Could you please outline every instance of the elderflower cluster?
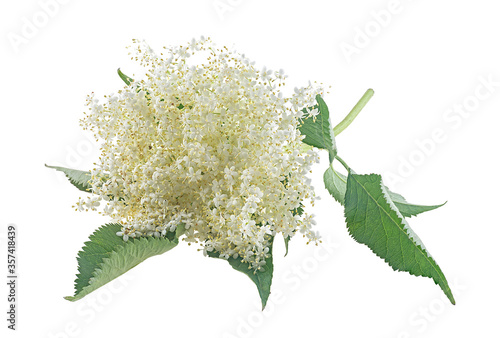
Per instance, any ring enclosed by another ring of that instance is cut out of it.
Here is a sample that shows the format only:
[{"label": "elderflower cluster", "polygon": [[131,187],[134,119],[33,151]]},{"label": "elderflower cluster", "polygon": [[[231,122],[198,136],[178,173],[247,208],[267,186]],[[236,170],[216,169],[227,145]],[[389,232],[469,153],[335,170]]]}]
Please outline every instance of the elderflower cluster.
[{"label": "elderflower cluster", "polygon": [[222,258],[239,257],[256,271],[264,265],[269,253],[272,237],[278,233],[286,237],[301,233],[311,241],[318,241],[318,234],[311,228],[315,223],[311,215],[300,212],[305,202],[314,204],[316,197],[306,174],[319,157],[315,151],[300,152],[303,137],[298,130],[300,118],[304,117],[303,108],[313,106],[315,96],[321,92],[310,84],[304,88],[296,88],[290,97],[284,97],[283,92],[286,77],[282,71],[258,70],[248,58],[225,47],[219,49],[208,39],[201,38],[186,45],[168,48],[159,56],[143,42],[135,41],[133,55],[146,69],[145,79],[133,82],[116,94],[107,95],[103,104],[91,94],[88,99],[89,112],[81,122],[83,127],[92,131],[101,144],[101,155],[95,169],[91,170],[94,196],[77,202],[77,209],[95,210],[101,204],[101,212],[124,226],[120,234],[125,239],[144,236],[165,236],[182,224],[185,228],[186,241],[200,244],[206,254],[215,250]]}]

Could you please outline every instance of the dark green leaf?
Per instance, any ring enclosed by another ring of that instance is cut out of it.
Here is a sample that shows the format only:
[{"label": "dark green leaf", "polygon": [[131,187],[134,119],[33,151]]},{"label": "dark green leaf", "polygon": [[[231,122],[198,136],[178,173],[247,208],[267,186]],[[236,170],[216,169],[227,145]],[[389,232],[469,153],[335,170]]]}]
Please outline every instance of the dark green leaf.
[{"label": "dark green leaf", "polygon": [[79,272],[75,281],[75,295],[64,298],[68,300],[75,301],[80,299],[121,275],[134,267],[146,259],[153,256],[161,254],[175,247],[178,243],[178,237],[171,241],[165,238],[159,238],[153,237],[130,238],[125,242],[121,236],[115,234],[122,229],[120,224],[107,224],[97,230],[89,237],[90,241],[86,242],[83,248],[78,254],[78,268]]},{"label": "dark green leaf", "polygon": [[305,117],[301,120],[301,124],[298,129],[300,130],[301,134],[306,136],[303,140],[304,143],[318,148],[328,150],[330,163],[334,160],[336,153],[336,149],[335,138],[333,134],[333,130],[330,123],[328,107],[320,95],[316,95],[316,100],[318,104],[308,109],[318,109],[319,113],[316,117],[309,116],[307,109],[303,109]]},{"label": "dark green leaf", "polygon": [[420,239],[409,226],[390,198],[388,193],[382,182],[380,175],[358,175],[349,173],[345,201],[345,214],[348,231],[356,241],[367,245],[376,255],[382,258],[395,270],[408,271],[411,275],[430,277],[439,285],[452,304],[456,304],[447,281],[442,271],[428,252]]},{"label": "dark green leaf", "polygon": [[92,192],[92,187],[89,182],[91,178],[90,171],[84,171],[55,166],[51,166],[45,165],[46,167],[54,169],[63,172],[72,184],[80,190],[87,192]]},{"label": "dark green leaf", "polygon": [[[259,269],[261,270],[255,271],[250,267],[248,263],[242,262],[240,257],[236,258],[230,257],[227,260],[230,265],[234,269],[243,273],[249,277],[254,283],[257,287],[261,300],[262,305],[262,309],[264,309],[268,300],[270,293],[273,274],[273,267],[272,246],[272,242],[270,246],[269,256],[266,260],[266,264]],[[208,256],[214,258],[219,258],[219,253],[215,251],[207,252]]]}]

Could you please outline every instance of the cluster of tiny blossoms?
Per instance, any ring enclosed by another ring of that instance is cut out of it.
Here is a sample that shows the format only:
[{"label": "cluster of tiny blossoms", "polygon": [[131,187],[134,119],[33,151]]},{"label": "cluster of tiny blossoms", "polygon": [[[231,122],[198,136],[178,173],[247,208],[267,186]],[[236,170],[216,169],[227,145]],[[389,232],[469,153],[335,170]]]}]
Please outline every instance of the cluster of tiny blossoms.
[{"label": "cluster of tiny blossoms", "polygon": [[305,202],[314,204],[315,196],[307,174],[318,159],[316,151],[301,152],[302,136],[298,129],[303,107],[314,106],[314,97],[322,91],[312,87],[296,88],[288,98],[283,95],[285,76],[283,71],[259,70],[248,58],[225,47],[219,49],[208,39],[202,38],[181,46],[166,48],[159,56],[143,42],[134,41],[132,57],[147,69],[145,79],[133,82],[115,94],[108,95],[102,104],[91,94],[88,99],[89,112],[81,122],[83,127],[92,131],[101,144],[101,156],[91,172],[93,197],[79,200],[76,207],[80,210],[95,210],[101,204],[101,212],[124,226],[119,234],[126,240],[143,236],[165,236],[182,224],[186,229],[184,241],[201,244],[205,254],[215,251],[223,258],[238,257],[256,271],[265,264],[273,236],[280,232],[286,238],[301,232],[310,241],[318,241],[318,235],[311,227],[315,223],[311,215],[299,211]]}]

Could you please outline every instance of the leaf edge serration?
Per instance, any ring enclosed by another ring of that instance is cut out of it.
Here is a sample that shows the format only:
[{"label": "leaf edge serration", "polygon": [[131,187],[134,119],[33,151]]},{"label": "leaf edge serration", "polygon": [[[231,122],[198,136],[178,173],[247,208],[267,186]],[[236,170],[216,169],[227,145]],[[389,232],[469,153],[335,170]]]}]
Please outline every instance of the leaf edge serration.
[{"label": "leaf edge serration", "polygon": [[[78,259],[78,270],[80,272],[75,280],[75,294],[72,296],[67,296],[63,298],[70,301],[77,301],[128,271],[147,259],[154,256],[162,254],[178,245],[178,239],[176,236],[173,241],[162,237],[158,238],[154,237],[131,239],[125,242],[121,237],[116,236],[121,243],[116,242],[112,250],[108,252],[96,266],[87,282],[81,280],[82,278],[80,257]],[[90,241],[85,242],[84,247],[79,251],[79,256],[89,247],[89,243],[95,243],[91,241],[97,237],[100,231],[113,231],[122,228],[119,224],[112,223],[99,227],[93,234],[89,236]],[[131,258],[127,258],[134,249],[136,255]],[[153,253],[149,252],[140,252],[140,250],[153,249]],[[133,259],[132,263],[125,261],[128,259]],[[153,243],[153,248],[150,247],[151,243]]]},{"label": "leaf edge serration", "polygon": [[[437,277],[417,273],[401,269],[393,265],[394,263],[389,260],[389,258],[385,257],[378,253],[366,243],[356,238],[352,230],[349,225],[347,226],[349,234],[356,242],[366,245],[376,256],[382,259],[395,271],[403,271],[409,273],[410,275],[417,276],[427,277],[433,280],[434,283],[439,286],[453,305],[457,304],[456,303],[451,290],[444,274],[439,266],[418,236],[411,228],[405,219],[391,200],[386,188],[383,184],[381,176],[377,174],[359,175],[349,173],[350,175],[361,176],[368,176],[377,177],[380,183],[379,187],[381,190],[383,196],[390,208],[396,215],[403,227],[401,229],[422,253],[435,267],[433,267],[436,272],[441,275],[442,284],[439,282]],[[348,222],[347,209],[347,202],[344,214],[346,219],[346,223]],[[347,191],[346,193],[346,202],[347,200]],[[357,183],[362,187],[361,183]]]}]

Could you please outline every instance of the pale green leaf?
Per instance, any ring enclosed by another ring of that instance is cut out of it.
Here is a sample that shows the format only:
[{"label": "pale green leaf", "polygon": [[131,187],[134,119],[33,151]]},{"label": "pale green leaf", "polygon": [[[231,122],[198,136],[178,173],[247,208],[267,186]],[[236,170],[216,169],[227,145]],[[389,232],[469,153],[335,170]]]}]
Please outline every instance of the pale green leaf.
[{"label": "pale green leaf", "polygon": [[46,167],[54,169],[63,172],[72,184],[80,190],[87,192],[92,192],[92,187],[90,183],[91,176],[90,171],[84,171],[56,166],[51,166],[45,165]]},{"label": "pale green leaf", "polygon": [[345,195],[346,191],[347,177],[334,169],[332,165],[330,165],[323,175],[325,187],[328,191],[334,198],[338,202],[344,205]]},{"label": "pale green leaf", "polygon": [[126,75],[122,72],[121,71],[119,67],[117,71],[119,76],[127,85],[130,85],[133,81],[134,83],[134,79]]},{"label": "pale green leaf", "polygon": [[409,218],[417,215],[424,212],[433,210],[438,208],[446,204],[446,202],[439,205],[433,205],[429,206],[423,205],[419,205],[408,203],[405,198],[401,195],[393,192],[386,188],[388,193],[395,205],[404,217],[408,217]]}]

